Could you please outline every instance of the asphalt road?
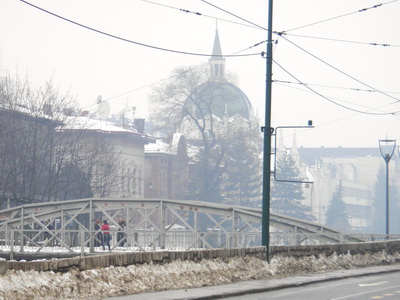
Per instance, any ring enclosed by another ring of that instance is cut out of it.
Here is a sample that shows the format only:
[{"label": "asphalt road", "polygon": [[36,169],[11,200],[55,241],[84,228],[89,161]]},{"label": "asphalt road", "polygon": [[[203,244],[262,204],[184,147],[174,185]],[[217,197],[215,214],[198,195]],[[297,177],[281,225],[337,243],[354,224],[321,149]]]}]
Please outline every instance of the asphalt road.
[{"label": "asphalt road", "polygon": [[400,299],[400,264],[386,266],[380,266],[356,269],[344,270],[340,270],[318,274],[308,274],[297,276],[278,279],[257,280],[238,282],[230,284],[180,290],[173,290],[108,298],[110,300],[175,300],[236,299],[282,299],[311,300],[315,299],[322,300],[328,299],[332,300],[347,299]]},{"label": "asphalt road", "polygon": [[244,295],[233,297],[228,297],[223,299],[236,300],[243,300],[247,299],[256,300],[272,299],[289,300],[321,300],[370,299],[400,299],[400,275],[397,271],[396,273],[391,273],[351,278],[317,283],[304,286],[283,289],[261,293]]}]

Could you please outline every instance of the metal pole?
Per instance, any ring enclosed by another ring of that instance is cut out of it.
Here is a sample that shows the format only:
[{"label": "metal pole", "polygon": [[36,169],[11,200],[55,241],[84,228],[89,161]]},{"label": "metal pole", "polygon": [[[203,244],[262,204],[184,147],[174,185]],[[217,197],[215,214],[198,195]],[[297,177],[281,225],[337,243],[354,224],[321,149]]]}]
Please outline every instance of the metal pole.
[{"label": "metal pole", "polygon": [[386,166],[386,239],[389,239],[389,165],[390,157],[388,160],[388,154],[385,158]]},{"label": "metal pole", "polygon": [[390,232],[389,227],[390,227],[389,216],[390,211],[389,204],[389,163],[396,147],[396,140],[392,140],[386,139],[384,140],[379,140],[379,148],[382,156],[386,164],[386,238],[388,241]]},{"label": "metal pole", "polygon": [[89,217],[90,221],[89,228],[89,235],[90,239],[89,246],[89,253],[94,253],[95,235],[94,227],[95,219],[95,213],[94,209],[93,200],[90,200],[89,207],[89,212],[90,216]]},{"label": "metal pole", "polygon": [[263,130],[264,135],[263,164],[263,182],[262,205],[262,245],[266,247],[266,258],[269,263],[269,239],[270,199],[270,179],[271,157],[271,138],[273,131],[271,127],[271,106],[272,84],[272,26],[273,4],[273,0],[269,0],[268,11],[268,32],[266,60],[266,91],[265,122]]}]

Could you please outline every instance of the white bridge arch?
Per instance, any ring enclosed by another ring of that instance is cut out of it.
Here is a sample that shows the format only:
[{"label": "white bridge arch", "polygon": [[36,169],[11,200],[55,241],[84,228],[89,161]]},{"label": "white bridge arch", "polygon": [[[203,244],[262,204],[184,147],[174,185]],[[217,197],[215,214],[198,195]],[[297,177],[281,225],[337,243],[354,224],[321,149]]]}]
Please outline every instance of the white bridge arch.
[{"label": "white bridge arch", "polygon": [[[0,210],[0,233],[1,247],[20,252],[28,251],[45,252],[51,249],[59,248],[66,252],[80,252],[94,253],[102,250],[98,243],[93,222],[97,219],[107,219],[112,229],[111,232],[113,237],[111,251],[135,250],[140,251],[160,249],[182,249],[243,247],[260,245],[262,209],[186,200],[111,198],[89,198],[83,199],[31,204]],[[361,239],[347,235],[315,223],[271,213],[270,217],[271,235],[271,245],[285,244],[289,245],[307,243],[316,243],[361,242]],[[126,227],[122,228],[118,223],[119,218],[126,220]],[[51,228],[46,222],[50,221]],[[121,235],[122,239],[117,239]]]}]

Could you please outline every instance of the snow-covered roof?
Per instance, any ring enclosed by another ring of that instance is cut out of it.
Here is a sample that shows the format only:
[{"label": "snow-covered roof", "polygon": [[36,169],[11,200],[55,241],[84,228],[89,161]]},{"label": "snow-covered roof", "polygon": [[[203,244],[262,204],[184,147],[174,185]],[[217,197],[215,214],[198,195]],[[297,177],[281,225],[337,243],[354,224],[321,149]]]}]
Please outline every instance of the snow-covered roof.
[{"label": "snow-covered roof", "polygon": [[68,119],[66,123],[58,129],[65,130],[90,130],[95,131],[112,132],[131,133],[135,134],[139,134],[138,130],[132,129],[126,129],[118,126],[112,122],[84,117],[74,117]]},{"label": "snow-covered roof", "polygon": [[156,139],[156,143],[153,143],[145,145],[145,153],[158,153],[171,154],[171,152],[169,144],[165,143],[164,140],[160,139]]}]

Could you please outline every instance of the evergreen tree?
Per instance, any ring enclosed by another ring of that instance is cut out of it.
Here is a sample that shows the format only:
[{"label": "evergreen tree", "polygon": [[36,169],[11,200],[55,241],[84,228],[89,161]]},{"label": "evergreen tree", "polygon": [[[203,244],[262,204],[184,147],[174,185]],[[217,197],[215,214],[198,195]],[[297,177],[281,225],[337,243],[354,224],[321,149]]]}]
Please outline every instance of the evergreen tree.
[{"label": "evergreen tree", "polygon": [[226,159],[226,168],[222,184],[223,188],[222,193],[224,197],[224,202],[226,203],[251,207],[258,207],[261,203],[261,192],[262,182],[261,163],[259,158],[258,151],[249,141],[250,138],[243,133],[245,132],[240,132],[235,139],[232,139],[229,152]]},{"label": "evergreen tree", "polygon": [[[301,183],[292,182],[274,181],[271,191],[271,208],[274,212],[301,219],[314,221],[315,217],[311,215],[311,208],[306,206],[301,202],[305,199],[303,193]],[[276,172],[279,172],[280,176],[278,176],[284,180],[298,180],[300,172],[296,166],[294,159],[288,154],[284,153],[278,162]]]},{"label": "evergreen tree", "polygon": [[326,225],[335,229],[343,232],[347,232],[350,230],[350,226],[347,212],[346,211],[346,206],[343,200],[342,189],[341,182],[336,188],[335,192],[333,194],[329,205],[326,214]]},{"label": "evergreen tree", "polygon": [[[378,172],[374,187],[375,193],[375,200],[373,204],[373,211],[372,224],[371,229],[374,234],[386,234],[386,178],[385,167],[383,163]],[[397,190],[393,185],[389,185],[389,228],[389,234],[396,234],[400,233],[400,214],[399,195]]]}]

